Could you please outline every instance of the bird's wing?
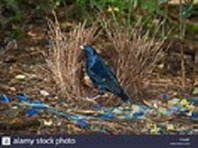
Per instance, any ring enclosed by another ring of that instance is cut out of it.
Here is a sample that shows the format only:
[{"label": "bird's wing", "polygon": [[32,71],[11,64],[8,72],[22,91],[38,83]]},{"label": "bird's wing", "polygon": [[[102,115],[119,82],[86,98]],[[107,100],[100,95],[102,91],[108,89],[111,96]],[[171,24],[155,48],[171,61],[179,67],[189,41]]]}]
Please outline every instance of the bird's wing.
[{"label": "bird's wing", "polygon": [[94,64],[90,67],[89,71],[92,78],[93,80],[94,78],[95,83],[103,89],[109,90],[110,91],[114,93],[120,93],[122,90],[122,88],[121,88],[117,79],[115,75],[112,71],[102,60],[103,59],[97,58],[99,59],[96,59]]},{"label": "bird's wing", "polygon": [[94,75],[99,78],[103,79],[107,79],[109,80],[116,81],[117,83],[117,79],[115,75],[105,62],[101,59],[99,58],[98,57],[95,61],[95,62],[90,68],[90,69],[93,74]]},{"label": "bird's wing", "polygon": [[91,79],[95,86],[100,90],[104,90],[109,91],[113,93],[118,96],[122,97],[124,92],[123,93],[123,89],[120,85],[114,73],[113,72],[103,60],[99,57],[94,60],[94,63],[90,64],[91,66],[88,67],[87,71]]}]

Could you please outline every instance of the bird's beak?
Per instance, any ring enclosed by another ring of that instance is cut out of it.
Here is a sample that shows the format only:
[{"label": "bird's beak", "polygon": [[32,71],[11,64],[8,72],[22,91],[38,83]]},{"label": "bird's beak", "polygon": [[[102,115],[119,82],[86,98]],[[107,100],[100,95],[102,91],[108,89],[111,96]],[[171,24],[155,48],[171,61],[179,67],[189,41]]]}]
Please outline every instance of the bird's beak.
[{"label": "bird's beak", "polygon": [[84,46],[82,45],[81,44],[80,49],[84,50]]}]

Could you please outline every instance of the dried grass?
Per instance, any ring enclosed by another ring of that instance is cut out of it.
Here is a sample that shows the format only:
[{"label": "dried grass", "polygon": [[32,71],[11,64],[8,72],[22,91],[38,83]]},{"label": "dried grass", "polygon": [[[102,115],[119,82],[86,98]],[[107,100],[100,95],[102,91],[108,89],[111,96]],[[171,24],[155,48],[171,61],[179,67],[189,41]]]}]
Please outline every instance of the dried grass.
[{"label": "dried grass", "polygon": [[57,19],[55,15],[55,22],[51,21],[53,20],[48,20],[48,24],[49,30],[48,32],[50,41],[50,46],[48,51],[44,53],[44,54],[48,69],[49,69],[62,95],[66,96],[69,100],[75,100],[80,98],[82,99],[84,95],[83,85],[81,84],[82,78],[83,69],[82,58],[82,52],[80,48],[79,48],[81,44],[87,43],[91,43],[94,41],[97,28],[98,27],[86,27],[86,22],[80,24],[76,26],[74,30],[73,30],[68,33],[63,33],[60,28],[60,26]]},{"label": "dried grass", "polygon": [[120,26],[120,24],[109,22],[105,20],[102,25],[105,26],[108,37],[114,48],[115,49],[114,54],[112,59],[116,65],[115,70],[116,68],[116,74],[121,84],[129,95],[134,99],[140,100],[141,98],[145,98],[145,90],[150,88],[145,88],[144,82],[148,80],[151,72],[155,67],[157,62],[162,56],[162,46],[166,38],[158,38],[157,36],[159,32],[160,25],[156,26],[156,30],[152,33],[150,29],[145,33],[142,27],[143,21],[142,23],[141,19],[134,25]]}]

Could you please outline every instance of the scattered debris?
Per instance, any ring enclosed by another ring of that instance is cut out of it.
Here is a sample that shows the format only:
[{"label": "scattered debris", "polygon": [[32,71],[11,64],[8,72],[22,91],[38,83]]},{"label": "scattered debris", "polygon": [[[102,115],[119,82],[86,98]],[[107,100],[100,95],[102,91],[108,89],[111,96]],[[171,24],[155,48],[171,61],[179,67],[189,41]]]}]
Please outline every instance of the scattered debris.
[{"label": "scattered debris", "polygon": [[[93,130],[92,132],[98,131],[107,133],[111,131],[113,127],[116,128],[116,126],[121,126],[126,127],[127,122],[137,122],[147,124],[142,127],[142,131],[152,134],[182,133],[194,133],[197,131],[192,131],[191,127],[187,128],[185,124],[182,126],[173,120],[172,119],[179,120],[177,119],[187,118],[194,123],[198,123],[198,112],[195,111],[196,107],[191,100],[188,100],[184,98],[174,98],[167,101],[166,102],[157,100],[152,100],[149,104],[147,101],[147,106],[140,104],[134,104],[130,106],[124,107],[111,107],[109,108],[105,107],[101,104],[94,104],[94,110],[81,110],[68,108],[63,111],[57,108],[44,103],[39,100],[33,100],[23,93],[18,93],[17,97],[20,102],[18,104],[19,107],[11,108],[4,112],[8,113],[12,113],[14,111],[8,111],[15,109],[14,113],[20,113],[20,110],[26,110],[25,112],[27,117],[44,117],[40,115],[47,113],[49,117],[47,119],[43,119],[43,126],[50,126],[61,125],[54,122],[49,115],[54,115],[57,117],[64,117],[68,121],[75,124],[78,128],[85,129]],[[11,103],[12,101],[7,95],[0,96],[0,102]],[[74,127],[77,131],[81,130]]]}]

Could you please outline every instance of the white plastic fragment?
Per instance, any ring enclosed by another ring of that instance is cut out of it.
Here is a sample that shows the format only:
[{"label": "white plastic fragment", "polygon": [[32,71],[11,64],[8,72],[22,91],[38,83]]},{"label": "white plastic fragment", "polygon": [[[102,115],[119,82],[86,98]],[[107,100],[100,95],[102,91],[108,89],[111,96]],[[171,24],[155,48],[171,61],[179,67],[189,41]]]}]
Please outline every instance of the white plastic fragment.
[{"label": "white plastic fragment", "polygon": [[19,74],[15,76],[15,79],[20,80],[25,80],[26,76],[22,74]]},{"label": "white plastic fragment", "polygon": [[40,93],[41,95],[46,97],[50,95],[46,90],[40,90]]},{"label": "white plastic fragment", "polygon": [[52,120],[46,121],[48,120],[44,120],[44,122],[43,122],[45,126],[52,126],[53,122]]}]

